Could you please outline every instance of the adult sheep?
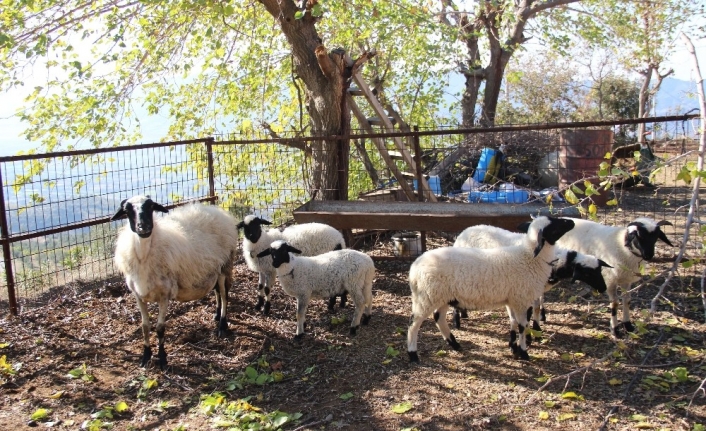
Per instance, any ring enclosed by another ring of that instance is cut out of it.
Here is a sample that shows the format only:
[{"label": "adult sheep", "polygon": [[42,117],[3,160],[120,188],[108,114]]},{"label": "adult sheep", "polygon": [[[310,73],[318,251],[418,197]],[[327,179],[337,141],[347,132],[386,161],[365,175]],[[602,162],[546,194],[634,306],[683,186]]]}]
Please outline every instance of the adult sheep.
[{"label": "adult sheep", "polygon": [[[607,287],[602,274],[602,267],[612,268],[608,263],[594,256],[581,253],[556,246],[554,259],[552,263],[552,271],[544,290],[548,290],[563,280],[569,280],[573,283],[578,280],[583,281],[600,293],[605,292]],[[524,239],[525,234],[521,233],[511,232],[501,228],[487,225],[478,225],[467,228],[459,234],[454,243],[454,247],[493,248],[521,244]],[[533,306],[533,330],[542,331],[539,323],[541,311],[542,321],[546,320],[543,305],[543,293],[540,298],[536,299]],[[460,318],[458,310],[454,309],[453,321],[456,328],[460,328]]]},{"label": "adult sheep", "polygon": [[[505,306],[509,314],[511,327],[509,344],[514,356],[519,359],[528,360],[525,332],[527,325],[526,311],[543,292],[552,268],[551,263],[554,258],[554,245],[559,238],[574,227],[573,220],[544,216],[540,216],[531,223],[528,233],[520,245],[485,249],[457,247],[445,247],[425,252],[410,267],[409,278],[412,300],[412,314],[407,338],[409,361],[418,362],[417,345],[418,332],[425,318],[433,313],[434,319],[443,337],[454,350],[460,350],[460,346],[451,332],[445,317],[447,309],[451,306],[472,310],[489,309]],[[519,347],[516,343],[518,334],[516,328],[519,332]]]},{"label": "adult sheep", "polygon": [[[242,229],[244,234],[243,245],[243,255],[250,270],[258,273],[258,300],[255,308],[262,311],[264,315],[268,315],[271,307],[270,296],[271,289],[275,281],[276,271],[270,258],[257,258],[258,254],[269,249],[273,241],[282,240],[300,250],[303,256],[314,256],[331,251],[345,248],[345,242],[341,233],[331,226],[321,223],[304,223],[290,226],[281,231],[277,229],[266,229],[262,227],[272,225],[269,221],[253,215],[248,215],[237,225],[238,229]],[[329,301],[329,310],[332,310],[335,303],[336,297],[331,297]],[[346,298],[344,293],[341,297],[341,309],[345,306]]]},{"label": "adult sheep", "polygon": [[[607,291],[611,305],[611,318],[610,325],[613,336],[618,337],[622,335],[619,329],[621,325],[629,332],[634,332],[635,329],[630,319],[630,284],[640,280],[640,264],[644,261],[651,261],[654,257],[656,241],[660,240],[668,245],[673,246],[660,227],[666,225],[673,225],[667,221],[658,222],[646,217],[640,217],[629,223],[626,227],[614,226],[608,226],[588,220],[575,220],[575,227],[571,232],[560,239],[557,245],[584,253],[599,256],[612,264],[614,268],[603,268],[602,272],[606,281]],[[618,287],[622,288],[622,323],[620,326],[617,318],[618,302],[617,293]]]},{"label": "adult sheep", "polygon": [[224,336],[228,328],[227,315],[227,293],[232,281],[232,272],[238,240],[237,221],[226,211],[217,207],[195,203],[176,208],[165,217],[154,218],[154,212],[168,213],[167,209],[146,196],[135,196],[121,202],[120,207],[111,220],[127,216],[129,224],[120,230],[117,239],[115,254],[115,265],[123,273],[128,288],[134,295],[141,314],[144,349],[140,365],[145,367],[153,355],[150,346],[150,320],[146,303],[157,302],[159,307],[156,329],[158,337],[158,356],[161,369],[165,369],[167,362],[164,346],[165,322],[169,300],[184,302],[200,299],[216,287],[217,301],[216,319],[218,337]]}]

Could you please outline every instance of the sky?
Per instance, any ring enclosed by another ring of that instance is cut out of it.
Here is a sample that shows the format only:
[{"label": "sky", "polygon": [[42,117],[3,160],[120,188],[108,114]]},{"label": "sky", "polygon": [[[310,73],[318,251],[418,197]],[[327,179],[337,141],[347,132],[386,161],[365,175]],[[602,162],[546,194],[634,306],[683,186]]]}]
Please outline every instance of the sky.
[{"label": "sky", "polygon": [[[26,126],[13,114],[22,107],[24,94],[28,91],[15,89],[5,93],[0,94],[1,99],[0,108],[0,156],[8,156],[15,155],[20,151],[26,151],[38,147],[37,143],[28,142],[22,135]],[[683,41],[678,40],[672,55],[665,64],[665,71],[669,67],[674,69],[673,78],[690,82],[695,82],[696,76],[693,58],[690,55]],[[157,116],[148,116],[145,112],[142,122],[143,143],[159,142],[168,130],[169,123],[167,117]],[[699,61],[701,75],[706,79],[706,38],[696,41],[692,40],[695,46],[696,54]],[[31,84],[26,88],[32,88]]]}]

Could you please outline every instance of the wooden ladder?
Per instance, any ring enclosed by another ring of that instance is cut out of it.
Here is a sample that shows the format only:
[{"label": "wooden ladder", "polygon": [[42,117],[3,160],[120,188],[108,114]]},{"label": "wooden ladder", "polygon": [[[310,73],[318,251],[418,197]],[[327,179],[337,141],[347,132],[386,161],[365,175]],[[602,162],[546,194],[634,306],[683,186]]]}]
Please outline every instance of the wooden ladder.
[{"label": "wooden ladder", "polygon": [[[411,179],[421,178],[418,187],[425,200],[436,203],[437,199],[423,175],[418,175],[416,165],[408,148],[400,137],[392,137],[396,150],[388,150],[383,138],[373,138],[374,143],[387,166],[410,201],[416,201],[415,192],[408,182]],[[358,70],[353,75],[353,79],[358,88],[350,88],[347,97],[347,102],[362,128],[371,134],[375,133],[372,127],[374,125],[382,127],[385,132],[394,132],[394,126],[387,113],[380,102],[365,81]],[[367,118],[355,101],[353,96],[365,96],[377,117]],[[403,162],[406,170],[401,170],[396,161]]]}]

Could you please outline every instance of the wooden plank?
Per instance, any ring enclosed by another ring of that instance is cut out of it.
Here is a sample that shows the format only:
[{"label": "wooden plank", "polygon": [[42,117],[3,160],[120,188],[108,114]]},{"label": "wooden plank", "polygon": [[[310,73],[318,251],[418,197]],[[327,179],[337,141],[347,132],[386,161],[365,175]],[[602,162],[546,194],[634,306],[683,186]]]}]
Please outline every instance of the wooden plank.
[{"label": "wooden plank", "polygon": [[[471,203],[390,202],[341,201],[311,201],[292,212],[297,223],[315,222],[326,223],[338,229],[373,229],[427,231],[431,230],[453,232],[461,231],[467,227],[482,224],[486,224],[514,231],[520,223],[531,220],[531,215],[550,215],[549,208],[540,203],[529,203],[520,205]],[[576,208],[568,206],[561,208],[554,206],[552,214],[579,218],[580,214]]]},{"label": "wooden plank", "polygon": [[[389,155],[383,140],[380,138],[374,138],[372,139],[386,164],[409,200],[415,200],[415,193],[412,187],[410,187],[394,161]],[[370,133],[372,133],[372,129],[366,120],[365,116],[356,103],[352,96],[350,94],[346,96],[349,106],[361,125]]]}]

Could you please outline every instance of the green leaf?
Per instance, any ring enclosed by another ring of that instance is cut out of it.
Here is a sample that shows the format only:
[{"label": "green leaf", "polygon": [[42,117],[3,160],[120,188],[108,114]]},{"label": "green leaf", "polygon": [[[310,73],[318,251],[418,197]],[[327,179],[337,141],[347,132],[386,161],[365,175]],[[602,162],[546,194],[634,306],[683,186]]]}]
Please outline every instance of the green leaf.
[{"label": "green leaf", "polygon": [[158,381],[155,379],[146,379],[143,383],[143,388],[149,390],[157,387],[158,385]]},{"label": "green leaf", "polygon": [[549,413],[545,411],[540,411],[538,417],[541,420],[545,420],[549,419]]},{"label": "green leaf", "polygon": [[35,421],[42,421],[46,419],[51,411],[51,410],[43,408],[39,408],[31,415],[31,419]]},{"label": "green leaf", "polygon": [[394,347],[392,346],[388,346],[386,350],[386,356],[391,357],[396,357],[400,354],[399,350],[394,349]]},{"label": "green leaf", "polygon": [[302,19],[304,16],[304,12],[302,11],[297,11],[294,16],[294,18],[298,20],[298,19]]},{"label": "green leaf", "polygon": [[634,414],[630,416],[630,420],[638,422],[643,422],[647,420],[648,418],[647,416],[640,414]]},{"label": "green leaf", "polygon": [[685,382],[689,380],[688,375],[688,370],[684,367],[678,367],[673,370],[673,371],[679,382]]},{"label": "green leaf", "polygon": [[339,396],[339,398],[343,400],[347,400],[353,397],[355,395],[351,392],[346,393]]},{"label": "green leaf", "polygon": [[393,413],[402,414],[407,412],[413,408],[413,406],[411,402],[407,401],[405,402],[394,405],[391,409]]},{"label": "green leaf", "polygon": [[562,421],[571,420],[575,418],[576,416],[575,414],[571,413],[562,413],[557,417],[557,421]]}]

